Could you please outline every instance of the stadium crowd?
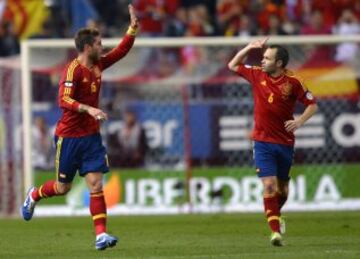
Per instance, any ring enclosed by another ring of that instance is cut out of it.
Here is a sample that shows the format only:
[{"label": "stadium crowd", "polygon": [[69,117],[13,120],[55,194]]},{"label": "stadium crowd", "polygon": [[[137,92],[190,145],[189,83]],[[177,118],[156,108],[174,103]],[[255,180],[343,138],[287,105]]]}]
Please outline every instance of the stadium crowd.
[{"label": "stadium crowd", "polygon": [[[327,34],[358,34],[360,30],[360,1],[354,0],[333,0],[329,1],[317,0],[257,0],[253,1],[241,0],[137,0],[130,1],[126,0],[85,0],[80,2],[86,2],[88,11],[82,16],[88,26],[95,26],[101,29],[103,36],[108,37],[118,36],[125,28],[128,17],[126,5],[130,2],[135,6],[140,22],[142,37],[149,36],[155,37],[160,36],[176,37],[197,36],[229,36],[274,35],[295,35],[300,34],[304,35]],[[42,31],[29,36],[33,38],[64,38],[73,36],[75,19],[74,14],[74,5],[71,1],[49,0],[45,2],[50,14],[42,27]],[[0,28],[0,57],[9,56],[19,53],[19,38],[12,22],[3,15]],[[1,0],[2,4],[7,2]]]}]

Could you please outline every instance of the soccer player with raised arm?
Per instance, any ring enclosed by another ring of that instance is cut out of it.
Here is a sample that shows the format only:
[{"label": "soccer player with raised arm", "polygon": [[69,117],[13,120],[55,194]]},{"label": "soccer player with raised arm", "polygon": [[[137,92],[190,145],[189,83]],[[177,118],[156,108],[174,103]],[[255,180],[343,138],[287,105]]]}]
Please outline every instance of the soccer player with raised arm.
[{"label": "soccer player with raised arm", "polygon": [[[229,69],[246,79],[252,86],[254,102],[254,120],[255,124],[252,134],[252,138],[254,141],[254,157],[257,175],[261,179],[263,186],[263,198],[265,214],[272,233],[270,239],[271,244],[275,246],[283,246],[283,239],[282,235],[285,230],[285,223],[281,217],[280,211],[287,199],[289,183],[289,173],[292,163],[294,151],[294,132],[306,122],[317,110],[316,100],[301,80],[292,72],[286,69],[289,58],[288,52],[284,47],[277,45],[271,45],[265,48],[260,67],[245,65],[244,61],[250,51],[254,49],[264,48],[268,39],[253,41],[238,52],[228,64]],[[294,120],[293,115],[296,101],[303,103],[306,107],[302,114]]]},{"label": "soccer player with raised arm", "polygon": [[56,180],[51,180],[46,182],[38,188],[32,187],[28,192],[22,208],[23,218],[28,221],[32,218],[35,206],[41,199],[64,195],[70,190],[73,179],[78,170],[80,176],[84,177],[90,192],[90,211],[93,221],[96,235],[95,248],[101,250],[115,246],[119,239],[106,233],[106,223],[107,213],[102,184],[103,174],[109,171],[106,151],[102,143],[100,132],[100,122],[107,119],[107,114],[99,108],[99,96],[101,85],[101,72],[121,59],[129,52],[133,45],[138,27],[138,22],[133,7],[129,4],[130,25],[125,35],[119,45],[106,54],[102,55],[102,50],[101,36],[97,29],[83,28],[76,33],[75,44],[79,55],[65,67],[59,83],[59,92],[58,101],[63,113],[57,124],[55,135],[56,151]]}]

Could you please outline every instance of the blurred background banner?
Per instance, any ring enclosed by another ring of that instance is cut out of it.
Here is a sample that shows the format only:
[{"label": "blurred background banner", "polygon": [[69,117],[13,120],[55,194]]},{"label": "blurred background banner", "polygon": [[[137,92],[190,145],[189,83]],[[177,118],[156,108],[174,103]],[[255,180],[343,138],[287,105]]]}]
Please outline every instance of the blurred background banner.
[{"label": "blurred background banner", "polygon": [[[335,156],[337,162],[360,162],[359,139],[360,129],[358,124],[359,114],[357,110],[357,103],[347,98],[337,98],[333,100],[319,100],[319,105],[322,109],[305,125],[296,132],[296,162],[300,164],[312,162],[332,162]],[[210,102],[189,105],[189,123],[191,147],[191,157],[195,162],[219,165],[223,165],[229,152],[235,152],[242,157],[246,156],[252,149],[252,143],[250,139],[252,116],[249,112],[252,108],[240,102],[229,109],[239,110],[238,114],[227,115],[226,111],[229,107],[223,104],[224,99]],[[162,155],[182,159],[184,152],[184,132],[182,104],[160,104],[156,102],[143,102],[139,101],[130,105],[136,112],[140,123],[143,124],[148,137],[149,146],[153,149],[162,149]],[[43,117],[49,128],[55,128],[54,115],[59,114],[56,107],[49,107],[40,111],[34,112],[34,118]],[[122,120],[112,119],[102,128],[106,136],[110,136],[117,133],[122,127]],[[116,147],[112,147],[114,153],[109,156],[116,155]],[[246,165],[253,165],[250,158]]]}]

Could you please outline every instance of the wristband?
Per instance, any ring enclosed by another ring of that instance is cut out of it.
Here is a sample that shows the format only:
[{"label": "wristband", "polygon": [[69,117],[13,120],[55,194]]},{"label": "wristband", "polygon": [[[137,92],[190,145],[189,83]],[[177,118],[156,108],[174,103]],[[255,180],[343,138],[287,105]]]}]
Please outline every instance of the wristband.
[{"label": "wristband", "polygon": [[136,28],[134,28],[130,26],[129,27],[127,31],[127,34],[132,36],[136,36],[138,29]]}]

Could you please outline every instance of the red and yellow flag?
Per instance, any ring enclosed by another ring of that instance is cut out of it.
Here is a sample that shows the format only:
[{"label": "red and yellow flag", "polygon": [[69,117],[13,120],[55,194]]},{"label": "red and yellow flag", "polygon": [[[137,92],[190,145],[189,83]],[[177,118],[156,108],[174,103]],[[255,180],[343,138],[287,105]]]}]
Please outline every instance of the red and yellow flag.
[{"label": "red and yellow flag", "polygon": [[42,27],[44,22],[49,17],[49,9],[45,6],[44,1],[36,0],[7,0],[7,3],[4,14],[4,19],[13,23],[15,31],[21,40],[29,37],[42,31]]}]

